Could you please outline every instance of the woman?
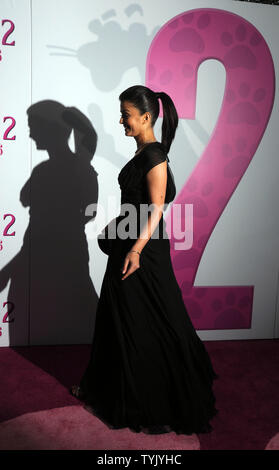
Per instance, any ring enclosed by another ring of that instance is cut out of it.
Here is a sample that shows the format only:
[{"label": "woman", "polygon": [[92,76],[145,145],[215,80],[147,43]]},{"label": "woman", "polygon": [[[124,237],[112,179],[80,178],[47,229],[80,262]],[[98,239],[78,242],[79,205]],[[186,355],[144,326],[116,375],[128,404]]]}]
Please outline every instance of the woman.
[{"label": "woman", "polygon": [[[117,233],[116,239],[99,241],[101,249],[109,255],[107,266],[102,285],[96,316],[95,332],[89,364],[78,386],[72,386],[71,393],[85,402],[88,409],[114,429],[128,427],[136,432],[159,433],[174,431],[178,434],[202,433],[211,431],[210,419],[217,413],[212,387],[213,379],[217,378],[206,349],[196,333],[186,310],[180,290],[173,271],[170,255],[170,243],[165,227],[161,205],[172,202],[176,193],[173,176],[168,164],[168,153],[178,125],[178,117],[173,101],[165,92],[157,93],[144,86],[132,86],[120,94],[121,112],[120,124],[124,126],[126,136],[133,137],[138,145],[134,156],[121,170],[118,177],[121,190],[121,207],[127,203],[136,208],[136,237],[125,238]],[[159,114],[159,97],[163,107],[162,143],[156,141],[153,128]],[[140,218],[140,209],[142,204],[153,204],[151,214]],[[116,226],[120,227],[124,213],[115,218]]]}]

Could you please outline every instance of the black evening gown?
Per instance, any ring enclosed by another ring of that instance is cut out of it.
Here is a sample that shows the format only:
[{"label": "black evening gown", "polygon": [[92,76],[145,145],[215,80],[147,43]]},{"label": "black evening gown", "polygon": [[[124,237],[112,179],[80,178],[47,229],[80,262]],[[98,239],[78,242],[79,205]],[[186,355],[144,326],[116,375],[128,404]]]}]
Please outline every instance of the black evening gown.
[{"label": "black evening gown", "polygon": [[[114,239],[98,239],[100,248],[109,256],[96,312],[95,330],[89,363],[80,382],[83,399],[91,411],[111,428],[116,429],[127,427],[136,432],[155,433],[162,433],[174,431],[178,434],[207,433],[213,428],[209,422],[219,411],[215,408],[215,398],[212,388],[213,382],[218,376],[215,372],[203,343],[198,336],[187,313],[180,288],[175,277],[170,256],[170,243],[165,227],[166,223],[162,215],[156,229],[159,236],[148,240],[141,253],[139,268],[122,281],[122,268],[126,254],[135,242],[135,238],[122,239],[118,236]],[[148,204],[148,196],[145,175],[154,166],[169,159],[160,142],[151,142],[126,164],[119,173],[118,180],[121,191],[121,205],[127,203],[133,204],[139,214],[139,204]],[[168,163],[168,179],[165,203],[169,203],[174,199],[176,191],[172,172]],[[117,225],[127,214],[121,212],[115,220]],[[102,234],[107,236],[107,225]]]}]

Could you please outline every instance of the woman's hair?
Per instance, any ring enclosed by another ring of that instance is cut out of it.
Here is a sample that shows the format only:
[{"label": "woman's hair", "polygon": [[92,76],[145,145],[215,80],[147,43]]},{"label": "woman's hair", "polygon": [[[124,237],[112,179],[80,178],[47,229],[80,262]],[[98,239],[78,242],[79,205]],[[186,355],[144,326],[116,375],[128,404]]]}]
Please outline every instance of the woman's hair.
[{"label": "woman's hair", "polygon": [[153,127],[158,117],[160,109],[159,102],[159,98],[161,99],[163,110],[162,135],[162,142],[167,154],[169,151],[170,147],[175,135],[176,129],[178,125],[178,115],[174,104],[169,95],[164,92],[153,92],[150,88],[140,85],[136,85],[128,88],[119,95],[119,99],[121,102],[126,101],[130,102],[134,106],[139,109],[140,113],[143,114],[150,111],[151,117],[151,126]]}]

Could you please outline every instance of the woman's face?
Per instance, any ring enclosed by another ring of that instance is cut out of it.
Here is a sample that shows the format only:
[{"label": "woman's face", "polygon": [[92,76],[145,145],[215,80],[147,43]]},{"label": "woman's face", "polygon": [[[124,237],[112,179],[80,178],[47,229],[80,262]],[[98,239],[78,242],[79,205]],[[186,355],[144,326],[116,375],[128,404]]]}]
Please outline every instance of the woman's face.
[{"label": "woman's face", "polygon": [[140,115],[138,108],[134,107],[131,103],[127,101],[122,101],[120,107],[121,115],[120,122],[124,127],[125,131],[125,135],[134,136],[134,137],[144,133],[147,127],[144,123],[147,124],[146,119],[148,119],[148,115],[151,113],[147,113]]}]

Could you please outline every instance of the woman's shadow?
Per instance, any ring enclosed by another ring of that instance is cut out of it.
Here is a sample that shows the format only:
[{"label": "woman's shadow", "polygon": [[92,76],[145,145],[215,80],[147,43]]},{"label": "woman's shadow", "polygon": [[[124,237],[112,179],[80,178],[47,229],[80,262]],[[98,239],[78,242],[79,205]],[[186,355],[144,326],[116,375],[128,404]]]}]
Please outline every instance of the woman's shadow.
[{"label": "woman's shadow", "polygon": [[[91,343],[94,331],[96,309],[98,298],[89,273],[89,257],[87,240],[85,232],[85,224],[94,219],[97,211],[91,216],[85,216],[85,209],[90,204],[97,204],[98,196],[98,188],[97,173],[90,164],[95,152],[97,143],[97,135],[90,121],[76,108],[67,108],[55,101],[47,100],[32,104],[27,111],[30,136],[35,142],[38,149],[47,150],[49,158],[34,167],[30,177],[20,192],[20,200],[24,207],[29,207],[30,221],[25,233],[21,250],[0,272],[0,292],[10,283],[7,299],[7,306],[13,310],[8,318],[9,323],[10,346],[31,345],[79,344]],[[70,150],[67,140],[74,129],[75,153]]]}]

